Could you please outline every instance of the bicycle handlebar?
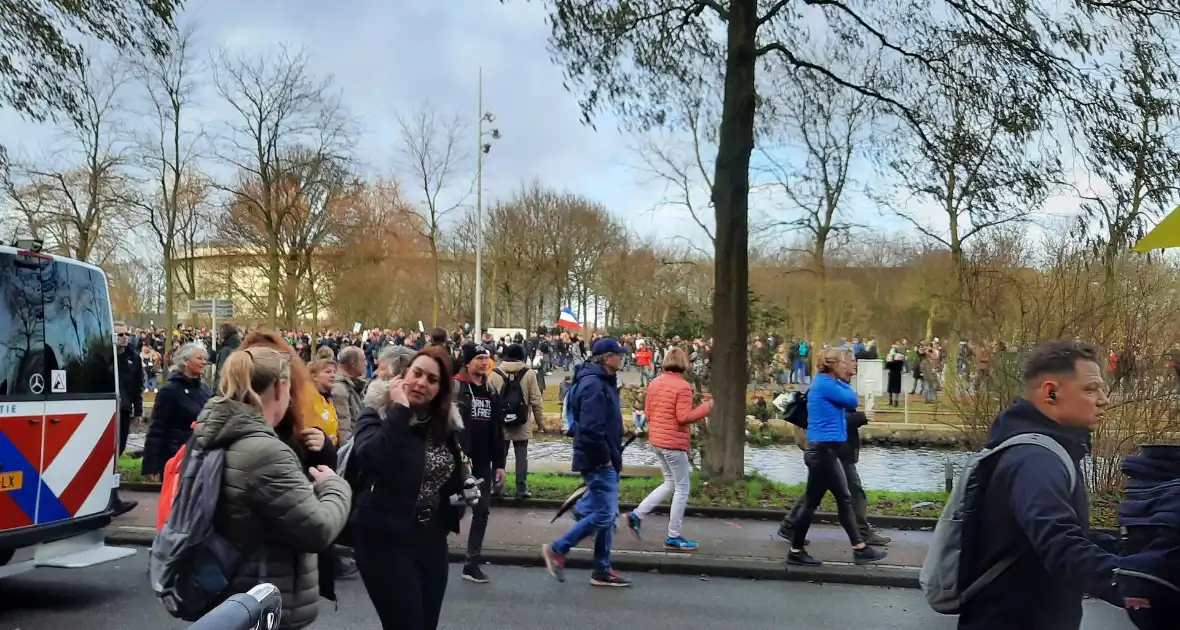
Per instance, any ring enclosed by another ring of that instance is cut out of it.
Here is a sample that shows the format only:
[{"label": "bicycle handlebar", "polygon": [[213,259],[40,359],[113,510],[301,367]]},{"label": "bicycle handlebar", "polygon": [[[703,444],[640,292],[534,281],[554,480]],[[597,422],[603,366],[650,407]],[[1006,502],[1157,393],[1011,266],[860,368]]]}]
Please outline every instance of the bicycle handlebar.
[{"label": "bicycle handlebar", "polygon": [[278,628],[281,617],[281,598],[279,589],[272,584],[264,583],[256,586],[246,593],[232,596],[191,625],[189,630],[274,630]]}]

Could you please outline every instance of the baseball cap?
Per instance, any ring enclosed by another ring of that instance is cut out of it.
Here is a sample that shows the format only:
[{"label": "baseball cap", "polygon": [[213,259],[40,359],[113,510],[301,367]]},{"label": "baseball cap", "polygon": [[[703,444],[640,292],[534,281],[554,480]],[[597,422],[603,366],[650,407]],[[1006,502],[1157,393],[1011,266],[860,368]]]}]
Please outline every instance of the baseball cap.
[{"label": "baseball cap", "polygon": [[621,344],[615,339],[610,337],[604,337],[594,342],[591,349],[592,356],[599,356],[607,354],[625,354],[625,350]]}]

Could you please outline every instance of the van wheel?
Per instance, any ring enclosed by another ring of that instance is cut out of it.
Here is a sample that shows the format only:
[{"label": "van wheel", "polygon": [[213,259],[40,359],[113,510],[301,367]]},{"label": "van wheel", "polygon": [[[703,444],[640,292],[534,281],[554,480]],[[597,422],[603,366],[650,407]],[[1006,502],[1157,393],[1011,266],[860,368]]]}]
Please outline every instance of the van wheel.
[{"label": "van wheel", "polygon": [[6,565],[11,559],[15,553],[15,549],[0,549],[0,566]]}]

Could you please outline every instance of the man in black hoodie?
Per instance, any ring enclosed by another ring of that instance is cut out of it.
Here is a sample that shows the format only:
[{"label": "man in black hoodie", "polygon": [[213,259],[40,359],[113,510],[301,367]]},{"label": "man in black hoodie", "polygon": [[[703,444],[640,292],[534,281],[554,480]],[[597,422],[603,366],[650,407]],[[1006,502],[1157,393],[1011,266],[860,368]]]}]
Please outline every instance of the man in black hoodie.
[{"label": "man in black hoodie", "polygon": [[502,487],[505,475],[506,451],[504,447],[503,424],[504,411],[497,392],[487,382],[489,354],[486,348],[469,342],[463,345],[461,359],[463,369],[456,373],[454,392],[456,408],[462,419],[463,429],[460,435],[460,445],[471,462],[471,472],[474,477],[483,480],[480,487],[483,499],[473,506],[463,578],[476,583],[485,583],[489,580],[480,567],[483,542],[489,518],[489,504],[492,487]]},{"label": "man in black hoodie", "polygon": [[991,429],[987,447],[994,447],[1014,435],[1041,433],[1060,443],[1075,461],[1076,481],[1071,491],[1069,472],[1055,453],[1038,445],[1016,445],[999,454],[974,475],[964,503],[960,584],[970,584],[1006,558],[1016,558],[1009,568],[963,604],[958,626],[960,630],[1078,630],[1082,620],[1082,596],[1087,593],[1121,606],[1111,582],[1117,559],[1111,552],[1117,543],[1116,538],[1090,531],[1089,498],[1080,464],[1089,451],[1090,432],[1102,422],[1108,401],[1097,350],[1092,345],[1070,341],[1052,341],[1037,347],[1027,359],[1023,375],[1026,394],[998,416]]}]

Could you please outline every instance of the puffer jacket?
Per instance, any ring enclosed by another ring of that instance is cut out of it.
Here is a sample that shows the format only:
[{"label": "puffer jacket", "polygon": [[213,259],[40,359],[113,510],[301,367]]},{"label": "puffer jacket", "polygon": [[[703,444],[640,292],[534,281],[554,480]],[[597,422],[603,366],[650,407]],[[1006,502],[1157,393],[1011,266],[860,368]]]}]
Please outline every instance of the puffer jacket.
[{"label": "puffer jacket", "polygon": [[650,445],[664,449],[684,451],[690,451],[690,425],[705,418],[709,412],[709,406],[703,405],[693,408],[693,388],[680,374],[666,372],[655,378],[648,386],[645,399],[644,412],[646,416],[649,435],[648,441]]},{"label": "puffer jacket", "polygon": [[[545,429],[542,394],[538,380],[537,370],[529,368],[523,377],[521,384],[536,427],[543,433]],[[527,421],[515,427],[504,426],[504,436],[506,440],[517,441],[531,440],[534,426]],[[517,373],[527,367],[524,362],[514,361],[505,361],[499,366],[500,370],[509,375]],[[488,377],[490,385],[498,391],[502,390],[504,382],[500,375],[493,371]]]},{"label": "puffer jacket", "polygon": [[363,407],[363,394],[368,382],[363,378],[352,378],[345,374],[343,368],[339,368],[336,373],[335,380],[332,391],[332,401],[336,411],[338,420],[338,444],[343,445],[351,436],[354,422],[358,419]]},{"label": "puffer jacket", "polygon": [[346,523],[350,508],[350,488],[342,478],[332,477],[314,487],[307,479],[297,455],[277,434],[256,408],[237,401],[217,397],[210,400],[198,419],[194,434],[200,447],[226,449],[226,463],[223,485],[215,519],[216,530],[243,551],[248,550],[248,557],[233,582],[233,590],[243,592],[264,580],[280,588],[283,608],[281,627],[285,629],[303,628],[314,621],[318,611],[319,584],[316,554],[329,548]]}]

